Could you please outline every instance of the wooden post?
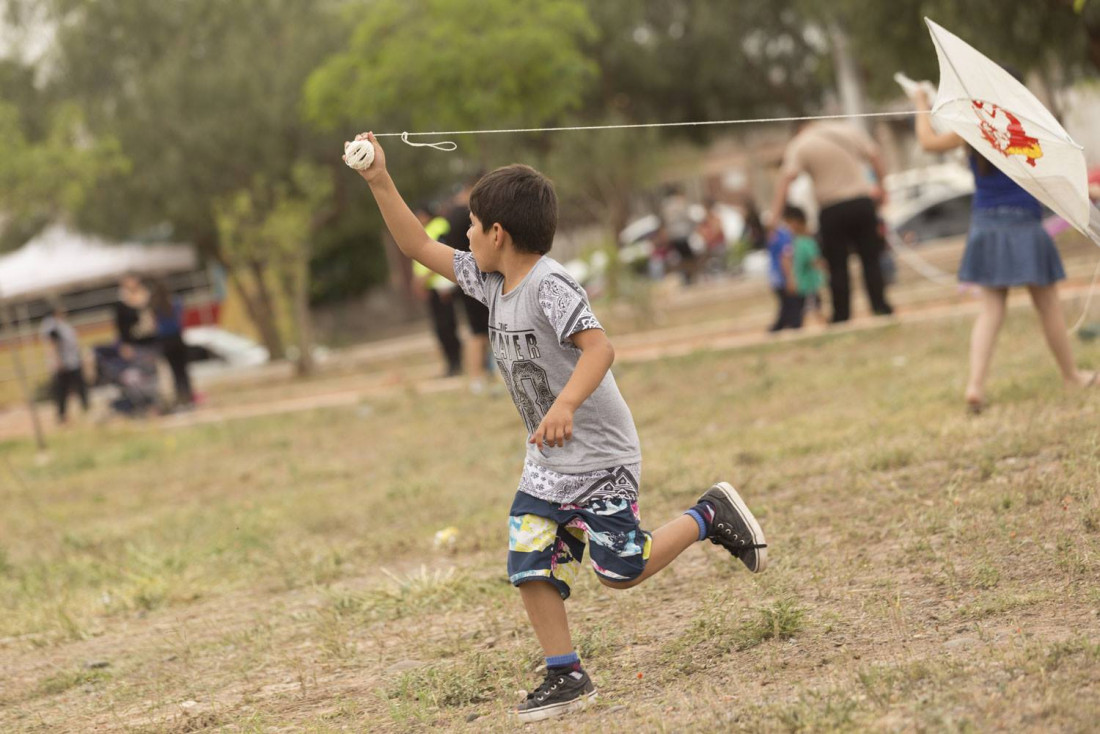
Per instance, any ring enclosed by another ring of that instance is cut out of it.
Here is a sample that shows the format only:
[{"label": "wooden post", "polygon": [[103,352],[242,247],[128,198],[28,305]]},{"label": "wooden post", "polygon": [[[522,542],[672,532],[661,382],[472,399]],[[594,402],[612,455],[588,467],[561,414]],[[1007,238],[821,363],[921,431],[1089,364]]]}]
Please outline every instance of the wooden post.
[{"label": "wooden post", "polygon": [[37,446],[40,451],[47,448],[41,424],[38,416],[33,393],[29,386],[21,355],[23,343],[21,334],[14,331],[9,310],[7,304],[0,304],[0,325],[4,331],[13,336],[9,343],[9,349],[21,391],[26,402],[31,419]]}]

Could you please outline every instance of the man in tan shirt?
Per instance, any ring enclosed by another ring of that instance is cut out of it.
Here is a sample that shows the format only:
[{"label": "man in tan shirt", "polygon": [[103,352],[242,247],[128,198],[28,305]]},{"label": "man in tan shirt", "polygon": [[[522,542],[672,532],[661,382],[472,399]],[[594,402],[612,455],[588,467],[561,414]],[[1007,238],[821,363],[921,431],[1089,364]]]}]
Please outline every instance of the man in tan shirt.
[{"label": "man in tan shirt", "polygon": [[819,210],[819,231],[823,254],[829,266],[834,324],[850,319],[850,293],[848,255],[854,250],[861,260],[866,288],[873,312],[880,315],[893,313],[885,298],[880,258],[884,246],[878,230],[876,199],[881,203],[882,191],[867,174],[870,167],[878,181],[882,181],[885,171],[877,145],[865,132],[847,123],[820,121],[802,125],[785,150],[771,222],[778,222],[792,182],[803,172],[811,177]]}]

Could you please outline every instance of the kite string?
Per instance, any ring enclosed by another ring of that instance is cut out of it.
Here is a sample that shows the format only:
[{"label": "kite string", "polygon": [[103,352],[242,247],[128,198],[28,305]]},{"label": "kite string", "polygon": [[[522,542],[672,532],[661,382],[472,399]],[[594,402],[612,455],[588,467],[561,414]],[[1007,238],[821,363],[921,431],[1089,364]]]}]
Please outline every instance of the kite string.
[{"label": "kite string", "polygon": [[939,285],[955,286],[958,282],[954,276],[942,270],[931,263],[906,244],[896,231],[887,228],[886,237],[888,244],[901,261],[911,268],[919,275],[930,281]]},{"label": "kite string", "polygon": [[797,116],[710,121],[701,121],[572,126],[556,127],[470,130],[387,133],[375,133],[375,137],[399,137],[407,144],[419,147],[433,147],[441,150],[454,151],[458,146],[450,141],[435,143],[413,143],[408,138],[416,136],[468,135],[584,131],[620,129],[635,129],[752,124],[840,119],[898,117],[906,117],[929,113],[919,111],[909,110],[904,111],[805,116]]},{"label": "kite string", "polygon": [[1100,278],[1100,262],[1098,262],[1092,280],[1090,287],[1087,293],[1085,303],[1081,314],[1077,321],[1068,333],[1076,333],[1082,326],[1089,312],[1093,295],[1096,289],[1098,278]]},{"label": "kite string", "polygon": [[[761,118],[708,121],[701,121],[548,127],[417,132],[385,133],[376,133],[375,137],[398,137],[408,145],[416,147],[429,147],[450,153],[459,147],[452,141],[443,141],[431,143],[417,143],[410,141],[409,137],[420,136],[468,135],[588,131],[622,129],[657,129],[662,128],[754,124],[864,118],[907,117],[931,113],[931,111],[907,110],[903,111]],[[920,267],[917,263],[909,262],[921,275],[934,282],[946,283],[947,275],[926,262],[910,249],[904,248],[905,252],[898,251],[903,259],[920,261],[927,267]],[[1100,264],[1097,265],[1082,314],[1070,333],[1077,332],[1087,316],[1100,273]],[[1051,194],[1040,181],[1036,181],[1046,193]]]}]

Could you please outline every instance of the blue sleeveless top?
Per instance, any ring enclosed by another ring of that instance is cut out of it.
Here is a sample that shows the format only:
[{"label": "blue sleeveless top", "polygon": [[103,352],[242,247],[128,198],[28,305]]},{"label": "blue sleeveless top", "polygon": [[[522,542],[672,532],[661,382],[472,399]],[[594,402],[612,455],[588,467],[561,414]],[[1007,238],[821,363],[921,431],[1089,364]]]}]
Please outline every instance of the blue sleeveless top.
[{"label": "blue sleeveless top", "polygon": [[975,190],[972,206],[974,211],[1005,207],[1024,209],[1034,213],[1036,217],[1041,216],[1041,206],[1038,201],[998,168],[990,164],[990,172],[983,176],[977,168],[976,154],[970,154],[967,161],[974,176]]}]

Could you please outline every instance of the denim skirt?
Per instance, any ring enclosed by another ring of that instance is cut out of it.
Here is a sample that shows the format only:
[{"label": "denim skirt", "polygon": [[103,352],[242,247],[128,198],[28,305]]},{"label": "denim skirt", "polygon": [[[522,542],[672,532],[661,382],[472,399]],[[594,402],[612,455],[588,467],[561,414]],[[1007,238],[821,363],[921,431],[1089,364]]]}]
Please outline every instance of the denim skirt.
[{"label": "denim skirt", "polygon": [[1032,210],[1010,207],[987,208],[973,211],[965,250],[959,269],[958,276],[960,281],[988,287],[1002,288],[1027,285],[1046,286],[1065,278],[1065,272],[1058,252],[1053,241],[1042,226],[1040,217]]}]

